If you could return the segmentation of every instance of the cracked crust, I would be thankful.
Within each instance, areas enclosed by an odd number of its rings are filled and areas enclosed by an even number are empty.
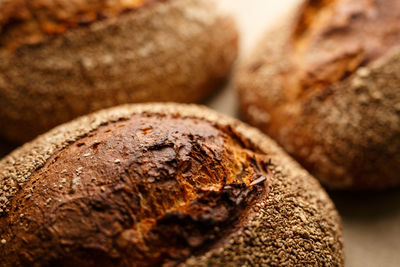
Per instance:
[[[0,135],[7,139],[17,142],[27,141],[59,124],[96,110],[125,103],[156,101],[198,102],[213,92],[229,73],[237,53],[237,32],[232,18],[219,15],[213,0],[171,0],[169,1],[151,1],[142,7],[114,16],[69,28],[63,33],[46,35],[37,43],[18,46],[14,51],[0,48],[0,120],[2,124]]]
[[[400,89],[400,49],[397,37],[400,33],[398,19],[399,1],[356,1],[338,0],[336,1],[302,1],[302,8],[294,10],[272,29],[267,34],[251,58],[239,68],[236,83],[241,102],[241,110],[248,121],[273,137],[293,156],[325,185],[333,189],[381,189],[400,185],[399,167],[400,163]]]
[[[0,254],[3,259],[2,264],[24,258],[14,256],[25,251],[27,244],[18,249],[18,238],[25,235],[22,220],[27,220],[38,204],[44,212],[47,206],[56,208],[57,202],[48,199],[46,193],[41,193],[41,183],[52,192],[67,190],[75,186],[76,192],[94,192],[98,181],[85,185],[85,177],[101,177],[101,175],[89,175],[103,170],[112,181],[113,174],[107,171],[124,169],[129,160],[146,159],[146,153],[132,154],[124,148],[132,136],[140,140],[137,149],[143,149],[154,140],[165,140],[161,143],[169,144],[169,140],[176,140],[171,145],[187,144],[199,142],[207,154],[190,154],[198,155],[211,164],[203,167],[208,168],[213,164],[223,164],[224,168],[203,169],[205,176],[196,170],[188,179],[200,174],[196,180],[204,190],[216,190],[217,195],[225,194],[218,179],[233,176],[224,180],[229,186],[224,188],[229,192],[235,183],[245,183],[247,188],[266,188],[265,194],[256,192],[254,203],[244,202],[244,208],[237,207],[240,194],[234,193],[234,210],[240,214],[226,225],[211,229],[199,227],[204,221],[191,219],[187,226],[194,225],[202,234],[196,237],[196,231],[189,230],[195,234],[185,242],[198,249],[189,252],[179,249],[173,254],[181,260],[165,262],[171,265],[190,266],[213,266],[227,264],[238,266],[255,266],[259,265],[280,266],[286,264],[299,266],[304,264],[338,266],[343,266],[343,249],[340,219],[331,201],[318,182],[289,157],[271,140],[256,130],[236,120],[219,114],[206,108],[194,105],[162,104],[140,104],[123,106],[101,111],[60,126],[18,149],[0,162],[0,181],[1,207],[0,224],[7,223],[13,217],[14,227],[0,227]],[[105,227],[104,231],[96,231],[84,240],[96,243],[96,233],[108,233],[105,244],[119,234],[110,233],[114,230],[121,234],[124,230],[107,223],[107,209],[88,209],[77,221],[71,213],[62,228],[52,227],[46,236],[58,236],[71,227],[72,233],[80,236],[88,233],[79,234],[91,212],[96,211],[96,227]],[[130,168],[136,172],[147,169],[149,174],[144,177],[156,177],[164,170],[170,169],[168,164],[163,168],[172,152],[168,150],[170,146],[158,146],[150,160],[157,165],[141,165],[137,168]],[[163,231],[173,233],[175,225],[185,228],[185,212],[193,215],[202,210],[200,206],[184,206],[181,215],[174,217]],[[74,246],[61,238],[53,244],[51,255],[60,249],[70,264],[77,263],[75,255],[69,255],[65,247]],[[62,183],[62,177],[56,175],[46,178],[46,172],[58,171],[62,176],[71,172],[73,184],[67,183],[61,190],[58,185]],[[80,263],[90,265],[93,255],[102,256],[104,254],[86,252],[79,256]],[[92,159],[93,144],[97,144],[95,148],[101,155],[100,162],[113,167],[98,168],[96,160]],[[135,247],[135,232],[124,234],[124,248],[128,245]],[[123,252],[120,256],[114,252],[115,259],[121,258],[120,266],[135,266],[122,260],[129,259]],[[161,203],[168,203],[168,188],[161,189]],[[189,135],[180,134],[193,131],[200,139],[187,142]],[[99,185],[100,192],[110,192],[112,185]],[[33,247],[48,244],[49,239],[40,242],[27,242]],[[216,210],[209,213],[216,218],[228,218]],[[200,177],[205,181],[212,181],[216,188],[202,185]],[[62,216],[54,215],[51,219],[56,227]],[[201,202],[212,208],[213,198],[206,198],[212,202]],[[204,243],[202,238],[211,238],[212,242],[199,246]],[[17,200],[28,206],[33,205],[31,209],[22,205],[16,205]],[[149,229],[142,223],[142,234]],[[99,198],[98,202],[106,204],[108,200]],[[129,222],[114,214],[118,218],[129,226]],[[170,248],[175,246],[173,239],[168,239],[171,244]],[[107,132],[111,143],[105,143]],[[57,187],[51,190],[54,178]],[[134,215],[146,214],[137,210]],[[163,242],[157,245],[162,252]],[[122,190],[128,194],[131,187]],[[251,199],[251,190],[245,199]],[[225,169],[229,175],[219,173]],[[172,175],[177,182],[180,176]],[[99,251],[104,248],[91,246]],[[16,226],[22,232],[14,232]],[[33,241],[42,235],[34,235]],[[136,134],[125,135],[123,131]],[[113,185],[124,185],[121,181]],[[65,213],[75,209],[64,209]],[[178,235],[186,231],[177,230]],[[69,160],[63,167],[63,160]],[[123,159],[124,154],[132,155]],[[178,153],[186,153],[184,148]],[[25,200],[28,190],[30,196]],[[171,123],[166,129],[162,127]],[[87,167],[79,168],[82,164]],[[78,165],[77,158],[81,160]]]

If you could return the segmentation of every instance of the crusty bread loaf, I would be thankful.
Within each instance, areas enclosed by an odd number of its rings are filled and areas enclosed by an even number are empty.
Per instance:
[[[97,112],[58,127],[19,148],[0,162],[0,266],[37,265],[72,266],[243,266],[305,266],[343,266],[343,250],[340,220],[332,202],[316,180],[285,154],[274,142],[254,128],[205,108],[193,105],[163,104],[140,104],[123,106]]]
[[[267,33],[252,57],[240,67],[236,81],[241,103],[241,109],[247,120],[269,134],[325,185],[337,189],[376,189],[398,186],[400,182],[400,41],[400,2],[396,0],[354,1],[343,0],[327,1],[302,1],[301,9],[297,8]]]
[[[83,114],[122,103],[156,101],[196,102],[202,100],[212,92],[229,73],[237,52],[237,34],[235,26],[231,18],[219,15],[213,0],[139,0],[117,1],[92,1],[84,0],[70,1],[58,0],[52,1],[36,0],[32,1],[14,0],[0,1],[0,119],[1,123],[0,136],[19,142],[23,142],[61,123]]]

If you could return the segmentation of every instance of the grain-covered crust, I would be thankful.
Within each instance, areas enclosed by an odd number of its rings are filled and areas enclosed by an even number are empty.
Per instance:
[[[77,0],[73,1],[57,0],[53,1],[39,0],[23,1],[25,0],[4,0],[0,2],[0,48],[12,50],[23,44],[34,44],[42,42],[48,35],[62,34],[69,29],[81,25],[87,25],[99,20],[117,16],[125,12],[129,12],[141,8],[152,0],[133,0],[99,1]]]
[[[62,220],[55,215],[48,218],[48,214],[57,214],[57,199],[43,200],[38,196],[43,184],[49,187],[49,191],[60,191],[63,175],[73,170],[74,177],[65,178],[73,183],[64,184],[80,192],[92,192],[95,186],[79,189],[79,183],[85,179],[86,168],[66,164],[66,170],[61,170],[58,175],[41,180],[36,175],[40,173],[45,177],[45,173],[62,160],[77,160],[63,155],[94,144],[100,132],[113,129],[109,134],[124,128],[132,119],[139,118],[132,126],[148,121],[163,119],[161,124],[170,122],[174,125],[166,140],[173,137],[177,128],[189,126],[195,132],[194,136],[182,135],[173,143],[177,144],[189,137],[195,140],[198,135],[202,148],[215,154],[206,160],[223,158],[228,170],[233,174],[243,166],[249,166],[263,175],[254,180],[247,180],[246,172],[234,175],[231,181],[228,173],[225,183],[231,183],[225,190],[232,190],[233,182],[240,177],[238,184],[245,183],[245,188],[255,188],[257,192],[245,190],[249,200],[255,195],[255,202],[245,204],[239,216],[220,229],[214,228],[203,233],[204,238],[210,238],[208,243],[190,252],[190,247],[203,243],[199,236],[188,241],[189,254],[185,251],[177,260],[164,262],[172,265],[191,266],[219,266],[226,264],[237,266],[252,266],[259,265],[280,266],[284,264],[303,266],[307,264],[316,265],[343,266],[343,249],[340,220],[332,202],[316,180],[291,159],[272,141],[257,130],[231,118],[219,114],[206,108],[193,105],[163,104],[140,104],[123,106],[101,111],[60,126],[19,148],[0,162],[1,225],[8,223],[9,227],[0,227],[0,253],[3,265],[19,263],[24,259],[29,261],[29,250],[51,243],[52,251],[46,255],[63,255],[64,263],[73,264],[80,260],[80,264],[90,264],[97,256],[105,264],[112,262],[125,266],[136,266],[131,262],[123,262],[130,257],[122,252],[116,240],[121,232],[128,232],[123,239],[124,248],[137,242],[129,224],[121,229],[99,218],[107,218],[107,209],[100,205],[112,197],[102,200],[100,193],[91,197],[97,203],[95,208],[87,210],[84,205],[78,209],[80,216],[71,215]],[[91,220],[86,220],[94,209],[96,213],[95,229],[88,246],[82,255],[68,255],[68,247],[73,248],[75,244],[70,244],[67,239],[50,237],[59,237],[73,224],[72,233],[79,236],[79,231]],[[105,150],[110,157],[103,157],[109,166],[103,172],[120,168],[126,163],[126,159],[114,156],[128,150],[128,144],[119,141]],[[42,210],[36,221],[52,221],[53,225],[42,224],[41,235],[28,239],[26,234],[39,227],[29,225],[29,211],[37,209]],[[185,218],[184,213],[178,216],[171,212],[168,218],[173,218],[171,228],[165,228],[163,232],[174,231],[174,225],[185,228],[179,219]],[[229,153],[216,152],[221,148],[221,136],[213,131],[223,131],[233,145],[225,146]],[[206,178],[225,169],[209,168],[208,161],[203,170]],[[116,242],[115,251],[108,251],[97,243],[106,246],[111,240]],[[74,191],[59,197],[62,207],[67,197],[72,202]],[[134,136],[146,146],[148,139],[135,132]],[[208,215],[193,221],[189,225],[198,223],[202,226]],[[110,185],[105,184],[98,192],[109,193]],[[169,153],[165,150],[162,157],[154,158],[168,161]],[[147,166],[124,170],[128,176],[129,171],[140,171]],[[93,156],[88,154],[74,154],[84,160]],[[152,128],[147,127],[139,130],[152,134]],[[223,213],[215,213],[213,218],[224,218]],[[167,241],[173,248],[176,242],[172,239]],[[113,140],[120,140],[121,136],[118,132]],[[98,152],[104,143],[99,139]],[[152,172],[165,170],[158,166]],[[34,242],[24,243],[22,237]],[[116,185],[124,185],[123,178]],[[262,191],[254,187],[264,185]],[[118,188],[127,193],[131,189]],[[160,243],[160,251],[166,243]],[[104,250],[108,257],[102,258]],[[23,205],[32,205],[31,210]],[[54,179],[56,187],[51,187]],[[161,126],[153,123],[154,128]],[[225,191],[220,189],[217,195]],[[112,210],[122,209],[118,206]],[[52,213],[48,207],[55,209]],[[142,226],[143,233],[147,228]],[[17,199],[21,205],[16,205]],[[15,228],[21,232],[15,233]],[[86,231],[80,235],[87,235]],[[267,164],[256,165],[262,162]],[[62,224],[65,219],[68,223]]]
[[[68,24],[64,32],[53,34],[43,33],[31,42],[17,38],[19,44],[11,50],[4,46],[0,48],[0,118],[2,124],[0,136],[19,142],[26,141],[69,119],[100,109],[124,103],[158,101],[195,102],[202,100],[213,91],[228,74],[237,53],[237,31],[231,18],[219,14],[213,0],[169,0],[167,1],[148,1],[141,6],[119,13],[104,17],[98,18],[83,25]],[[82,5],[88,1],[77,1],[69,4],[73,7]],[[79,19],[73,8],[68,17]],[[49,9],[62,6],[49,4]],[[59,18],[50,17],[59,24]],[[44,21],[50,16],[44,16]],[[37,32],[29,28],[30,32]]]
[[[400,33],[398,15],[399,1],[352,1],[340,0],[338,1],[302,1],[301,7],[293,10],[268,32],[250,59],[240,67],[236,80],[241,102],[241,109],[247,120],[269,134],[325,185],[337,189],[377,189],[400,185],[400,119],[399,115],[400,107],[400,50],[398,39]]]

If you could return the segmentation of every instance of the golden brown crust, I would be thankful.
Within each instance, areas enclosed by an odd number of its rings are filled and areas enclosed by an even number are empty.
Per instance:
[[[267,264],[271,266],[278,266],[284,263],[295,265],[309,264],[320,265],[343,266],[343,252],[340,221],[334,206],[320,186],[308,173],[303,170],[269,139],[256,130],[230,118],[218,114],[208,109],[192,105],[160,104],[124,106],[102,111],[60,126],[15,151],[0,162],[0,190],[3,210],[0,219],[1,224],[13,217],[15,224],[19,227],[21,220],[29,220],[30,212],[35,209],[35,201],[43,212],[47,206],[56,208],[58,198],[52,198],[48,201],[49,192],[69,191],[73,185],[79,194],[95,192],[96,182],[84,185],[86,177],[101,179],[102,175],[92,175],[96,172],[125,170],[129,160],[146,159],[146,153],[134,155],[124,148],[128,139],[134,137],[141,141],[136,144],[151,145],[159,141],[167,143],[193,145],[182,133],[192,131],[201,138],[196,141],[210,152],[204,159],[214,161],[221,155],[223,163],[222,168],[214,168],[204,172],[204,182],[210,181],[208,177],[213,177],[213,170],[217,175],[211,184],[217,185],[221,172],[230,171],[225,177],[233,177],[233,182],[239,177],[243,177],[243,183],[262,184],[265,179],[248,180],[244,177],[256,177],[250,173],[264,172],[267,176],[269,192],[267,196],[260,194],[256,200],[257,204],[252,206],[247,204],[234,223],[219,230],[215,229],[217,238],[202,250],[189,254],[190,258],[180,264],[186,266],[199,266],[229,264],[250,266]],[[61,220],[61,216],[55,215],[50,218],[54,223],[59,220],[69,222],[62,228],[50,228],[44,236],[58,236],[68,229],[79,235],[81,219],[83,224],[91,212],[96,212],[96,218],[107,218],[107,212],[102,209],[86,209],[87,205],[83,204],[79,210],[84,212],[77,222],[74,216],[68,216],[71,220]],[[0,239],[4,240],[0,246],[0,255],[16,261],[16,256],[9,252],[15,249],[19,235],[24,236],[22,227],[17,234],[12,227],[1,227],[2,230],[9,229],[0,233]],[[48,171],[58,171],[75,177],[66,177],[67,180],[76,180],[74,184],[66,184],[60,189],[61,179],[57,175],[43,179]],[[95,159],[91,160],[92,166],[86,164],[94,152],[95,139],[99,139],[100,144],[95,147],[102,157],[101,162],[109,166],[99,168]],[[162,167],[168,160],[168,150],[154,150],[161,155],[152,157],[150,163],[159,161]],[[104,227],[104,233],[115,228],[104,220],[98,220],[97,227]],[[113,187],[124,184],[120,182],[104,185],[104,193],[110,192]],[[53,241],[58,247],[52,252],[70,244],[62,239]],[[147,165],[127,169],[138,171],[147,169]],[[180,220],[176,217],[167,229],[173,232],[173,224]],[[260,166],[256,168],[255,162],[268,162],[264,167]],[[155,175],[164,168],[156,166],[153,170]],[[44,242],[29,242],[30,245],[47,244],[48,240]],[[85,253],[86,264],[90,264],[90,257]],[[16,205],[18,200],[23,201],[27,206]],[[27,244],[17,250],[24,253]],[[98,203],[109,203],[104,199],[100,198]],[[126,159],[121,156],[125,151],[129,155]],[[239,171],[244,165],[249,172]],[[128,194],[132,187],[121,190]],[[72,228],[67,225],[75,223],[79,226]],[[47,218],[45,211],[38,217]],[[74,254],[68,257],[73,264]],[[233,226],[236,227],[230,231],[223,231]],[[51,187],[55,178],[56,188]],[[42,188],[47,188],[48,192],[41,192]],[[123,267],[132,265],[122,262]],[[80,163],[86,166],[79,170]],[[125,177],[136,177],[128,173]],[[150,135],[145,138],[143,131]],[[218,194],[224,194],[223,191],[217,190]],[[153,129],[148,128],[148,124],[153,125]],[[94,237],[98,230],[89,236]],[[67,171],[63,172],[63,163]],[[109,173],[110,177],[119,177]],[[32,235],[40,239],[40,235]],[[67,254],[67,250],[60,250]],[[184,148],[181,153],[186,153]]]
[[[144,5],[153,0],[97,1],[79,0],[72,1],[58,0],[53,1],[37,0],[26,1],[22,0],[4,0],[0,2],[0,49],[14,49],[23,44],[35,44],[44,40],[47,35],[60,34],[71,28],[81,25],[87,25],[95,21],[107,18],[115,17],[124,12],[131,11],[140,8]]]
[[[345,0],[328,1],[324,0],[307,1],[300,12],[291,38],[290,49],[290,57],[295,66],[290,76],[292,80],[291,87],[299,87],[299,91],[307,91],[325,87],[327,85],[343,79],[360,67],[365,66],[381,57],[395,46],[399,45],[400,28],[399,19],[400,2],[395,0],[380,0],[376,1],[362,0],[351,1]]]
[[[98,21],[84,27],[77,27],[69,30],[62,34],[48,37],[45,41],[35,45],[23,45],[14,52],[0,51],[0,120],[3,124],[0,134],[6,138],[20,142],[25,141],[61,123],[86,113],[123,103],[157,101],[196,102],[202,100],[214,90],[230,71],[237,52],[237,34],[233,21],[229,18],[219,15],[212,0],[174,0],[170,1],[157,1],[135,11],[126,13],[114,18]]]
[[[400,97],[399,84],[400,71],[398,65],[400,52],[393,37],[400,33],[397,13],[399,9],[386,10],[385,4],[395,7],[399,1],[375,1],[373,6],[368,6],[373,2],[361,1],[329,1],[328,5],[319,6],[315,12],[323,12],[304,23],[304,17],[311,16],[310,6],[324,1],[306,1],[301,13],[294,11],[265,36],[264,40],[252,58],[241,67],[237,79],[237,85],[241,101],[241,108],[248,121],[257,126],[277,140],[291,154],[326,185],[332,188],[375,189],[399,185],[400,147],[398,105]],[[330,53],[326,53],[328,45],[332,46]],[[304,28],[308,29],[309,33],[304,33]],[[340,20],[347,22],[339,25]]]

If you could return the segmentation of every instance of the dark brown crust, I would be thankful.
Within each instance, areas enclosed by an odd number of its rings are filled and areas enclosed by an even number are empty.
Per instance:
[[[180,262],[200,250],[221,235],[217,228],[227,231],[255,199],[265,195],[268,160],[265,156],[255,154],[238,143],[234,133],[228,129],[219,129],[202,120],[175,118],[168,115],[133,115],[129,120],[113,123],[100,128],[53,155],[42,168],[31,174],[30,180],[9,204],[13,207],[0,222],[0,229],[6,229],[9,234],[1,233],[2,237],[13,242],[13,246],[6,246],[2,254],[5,265],[107,266],[129,266],[132,261],[135,266],[155,266]]]
[[[399,1],[376,1],[377,8],[366,7],[368,1],[359,0],[346,5],[338,1],[327,1],[327,4],[317,7],[315,12],[324,14],[304,22],[306,14],[314,14],[310,10],[312,5],[321,1],[304,1],[300,13],[296,10],[283,19],[280,24],[269,32],[253,57],[241,67],[237,79],[237,85],[241,101],[241,109],[249,122],[257,126],[277,140],[282,146],[328,187],[339,189],[380,189],[399,185],[400,148],[399,105],[400,96],[399,63],[399,49],[392,37],[399,33],[396,14]],[[338,11],[331,17],[330,5],[342,6],[343,15]],[[328,42],[337,49],[324,54]],[[348,24],[336,25],[339,19],[348,19]],[[300,53],[296,49],[307,51],[308,55]],[[303,48],[299,48],[296,42],[300,42]],[[394,7],[387,11],[387,5]],[[323,16],[329,19],[323,21]],[[298,41],[303,38],[307,41]]]
[[[152,3],[134,12],[127,13],[117,17],[95,22],[85,27],[77,27],[35,45],[23,45],[14,52],[0,51],[0,120],[4,126],[0,130],[0,135],[7,139],[22,143],[60,124],[76,117],[102,108],[114,106],[123,103],[157,101],[197,102],[202,100],[218,87],[229,73],[237,53],[237,33],[234,23],[230,18],[219,15],[212,0],[173,0]]]
[[[172,181],[178,181],[182,176],[174,173],[186,169],[194,172],[183,180],[189,181],[197,176],[196,184],[208,192],[214,185],[225,190],[216,189],[216,194],[203,199],[201,190],[190,197],[192,202],[197,196],[206,201],[200,205],[190,205],[169,217],[159,217],[156,231],[179,236],[191,229],[187,242],[197,249],[187,252],[171,239],[171,252],[176,248],[177,257],[190,258],[179,263],[184,266],[198,266],[232,264],[236,266],[263,265],[277,266],[286,263],[293,265],[305,264],[343,266],[343,252],[339,217],[327,195],[312,177],[289,158],[270,140],[257,131],[237,121],[196,106],[170,104],[165,105],[151,104],[125,106],[104,111],[88,116],[59,127],[17,150],[0,162],[0,189],[3,213],[0,218],[1,257],[6,260],[2,264],[38,257],[45,261],[61,251],[60,247],[70,247],[71,251],[64,250],[64,263],[90,265],[93,254],[87,251],[73,250],[77,240],[88,243],[87,248],[107,252],[107,257],[98,252],[97,257],[105,264],[117,252],[122,253],[118,246],[135,243],[135,231],[131,228],[132,217],[120,207],[131,207],[129,192],[135,192],[135,182],[126,184],[122,181],[135,180],[136,172],[148,171],[147,178],[163,177],[162,173],[171,171]],[[129,230],[124,239],[109,251],[95,244],[107,245],[115,231],[121,233],[126,225],[120,222],[128,223]],[[193,216],[208,206],[209,216],[215,220],[223,219],[219,229],[208,229],[204,218]],[[239,201],[241,189],[252,188],[258,192],[266,177],[269,190],[268,195],[248,192],[243,208]],[[176,155],[177,165],[190,152],[191,167],[172,167],[168,156]],[[234,207],[232,221],[213,207]],[[120,261],[111,263],[124,266],[136,266],[124,253]],[[165,204],[170,197],[169,190],[164,187],[158,200]],[[135,165],[140,161],[148,159],[149,149],[157,145],[148,164]],[[210,233],[213,243],[203,243],[196,231],[200,231],[207,240]],[[91,203],[86,203],[81,194],[92,195]],[[171,150],[170,141],[176,149],[181,145],[192,149]],[[106,205],[124,203],[113,208],[110,215]],[[46,227],[41,218],[52,221],[52,227]],[[163,242],[157,244],[159,248],[151,257],[163,250]],[[201,165],[194,164],[197,158],[209,163]],[[229,199],[236,193],[234,205]],[[85,226],[94,226],[93,230],[86,231]],[[256,205],[248,205],[252,200],[255,196]],[[135,215],[143,214],[137,206]],[[140,233],[147,233],[145,224]],[[206,150],[199,154],[196,147]],[[77,239],[67,239],[71,236],[81,236]],[[146,219],[155,215],[147,212]],[[108,223],[107,218],[113,218],[112,223]],[[35,234],[42,227],[42,234]],[[161,211],[153,206],[152,211]],[[178,262],[167,262],[173,266]],[[131,143],[132,138],[140,141]],[[20,185],[13,189],[15,182]],[[225,203],[220,206],[212,203]],[[104,180],[102,172],[108,177]],[[211,187],[205,186],[210,181]]]

